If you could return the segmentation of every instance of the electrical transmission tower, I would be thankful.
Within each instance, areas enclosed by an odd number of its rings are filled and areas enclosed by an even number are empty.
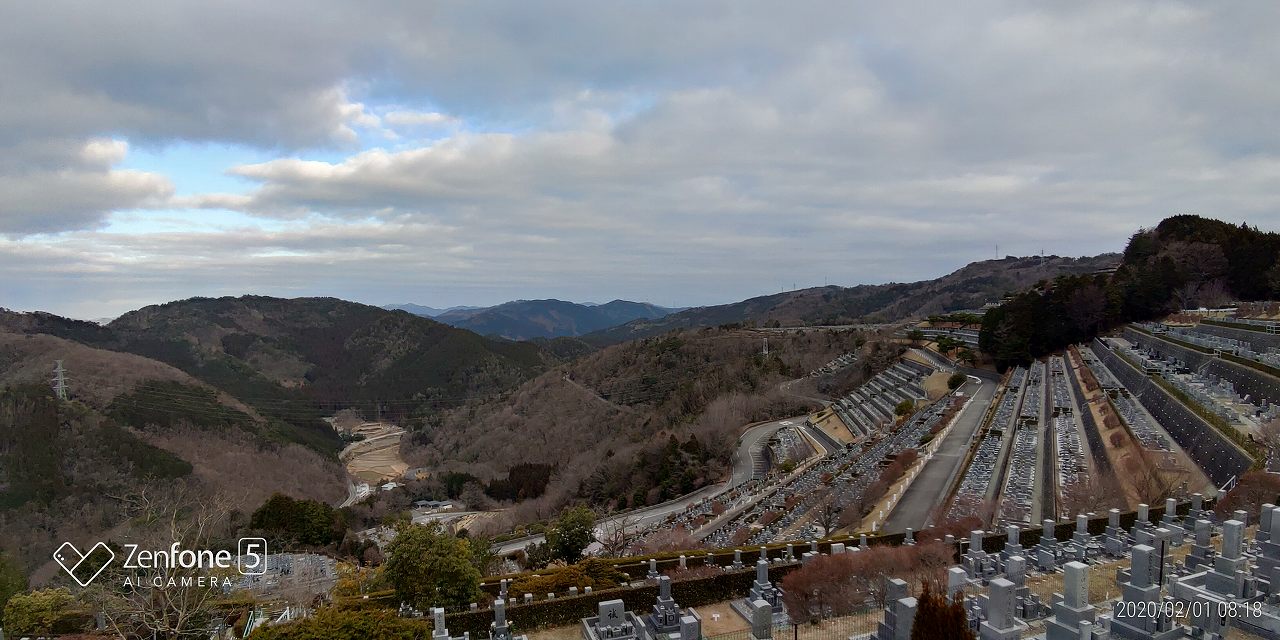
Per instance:
[[[52,380],[53,387],[57,397],[64,401],[68,399],[68,386],[69,378],[66,377],[66,372],[63,364],[63,360],[56,360],[55,365],[54,376]]]

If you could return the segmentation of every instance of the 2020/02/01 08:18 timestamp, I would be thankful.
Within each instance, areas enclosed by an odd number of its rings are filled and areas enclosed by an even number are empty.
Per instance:
[[[1257,617],[1262,615],[1262,602],[1226,602],[1184,601],[1167,599],[1160,601],[1119,601],[1114,604],[1113,612],[1117,617],[1130,618],[1148,618],[1163,617],[1201,619],[1212,616],[1222,619],[1242,617]]]

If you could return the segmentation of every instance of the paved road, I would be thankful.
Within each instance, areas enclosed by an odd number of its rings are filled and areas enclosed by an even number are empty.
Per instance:
[[[975,388],[976,383],[972,379],[961,388],[974,397],[955,419],[955,423],[932,458],[908,488],[883,527],[885,532],[900,532],[909,527],[918,531],[925,527],[936,506],[943,500],[953,478],[963,466],[969,445],[993,399],[995,384],[984,382]]]
[[[725,483],[708,486],[665,503],[627,512],[601,521],[600,527],[625,518],[629,524],[628,530],[643,528],[660,522],[670,515],[681,511],[691,503],[715,496],[752,479],[756,469],[756,460],[751,451],[766,441],[777,431],[785,426],[801,427],[806,416],[800,416],[756,425],[746,430],[740,438],[733,459],[733,467],[730,479]],[[494,546],[495,552],[501,555],[513,553],[530,545],[542,543],[545,538],[540,535],[515,539]]]

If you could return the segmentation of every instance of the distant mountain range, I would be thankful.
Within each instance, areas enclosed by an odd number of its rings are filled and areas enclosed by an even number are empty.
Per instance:
[[[909,283],[894,283],[848,287],[831,286],[810,288],[758,297],[731,304],[692,308],[655,319],[640,319],[582,336],[587,343],[600,346],[659,335],[673,330],[738,323],[773,324],[788,326],[891,322],[906,318],[976,308],[1022,290],[1042,280],[1050,280],[1060,275],[1089,273],[1114,267],[1122,261],[1119,254],[1109,253],[1096,256],[1076,258],[1053,256],[1007,257],[1003,259],[974,262],[940,278]]]
[[[382,309],[391,310],[402,310],[418,316],[433,318],[446,313],[458,311],[480,310],[486,307],[462,306],[455,306],[442,309],[410,303],[402,303],[396,304],[383,305]]]
[[[454,307],[444,310],[412,304],[387,305],[386,309],[399,309],[484,335],[497,336],[513,340],[525,340],[541,338],[575,337],[638,320],[651,320],[661,318],[680,310],[666,308],[646,303],[616,300],[603,304],[569,302],[555,299],[538,300],[518,300],[491,307]]]

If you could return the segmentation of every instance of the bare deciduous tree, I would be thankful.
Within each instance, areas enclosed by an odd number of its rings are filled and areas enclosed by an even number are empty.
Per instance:
[[[98,579],[87,594],[100,608],[108,625],[121,637],[192,638],[206,636],[213,603],[223,592],[216,586],[224,576],[198,568],[184,568],[166,563],[144,571],[124,570],[117,561]],[[134,541],[142,549],[170,549],[174,543],[187,550],[210,549],[211,541],[226,537],[226,524],[232,503],[221,496],[203,496],[183,486],[166,493],[142,491],[116,497],[135,513],[135,520],[140,526]]]
[[[640,537],[637,518],[628,514],[603,515],[598,520],[596,538],[601,547],[601,555],[608,557],[619,557],[624,555]]]

